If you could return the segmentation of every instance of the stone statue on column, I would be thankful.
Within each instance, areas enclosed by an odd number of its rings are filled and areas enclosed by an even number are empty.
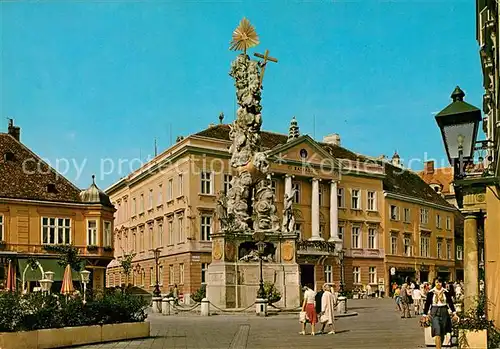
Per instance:
[[[261,151],[261,143],[262,107],[260,103],[261,99],[261,75],[262,65],[252,59],[244,52],[236,57],[231,66],[230,75],[235,82],[237,101],[239,106],[236,119],[230,127],[230,138],[232,144],[229,150],[231,156],[230,165],[236,169],[237,174],[233,177],[232,186],[228,193],[227,208],[228,215],[234,217],[233,232],[243,232],[251,230],[279,230],[279,222],[276,216],[275,198],[270,182],[266,177],[269,167],[269,161],[266,153]]]

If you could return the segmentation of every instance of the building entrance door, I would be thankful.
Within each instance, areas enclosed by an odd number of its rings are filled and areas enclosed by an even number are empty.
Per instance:
[[[315,281],[314,274],[315,269],[314,265],[310,264],[303,264],[305,265],[300,265],[300,273],[301,273],[300,277],[301,283],[301,287],[303,287],[307,285],[312,288],[314,289],[315,285]]]

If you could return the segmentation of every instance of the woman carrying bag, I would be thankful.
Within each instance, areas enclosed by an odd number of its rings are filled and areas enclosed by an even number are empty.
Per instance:
[[[325,284],[323,287],[324,292],[322,296],[322,300],[321,302],[322,306],[321,310],[320,321],[322,324],[322,328],[321,332],[323,333],[324,329],[325,329],[326,325],[330,326],[330,330],[327,334],[335,334],[334,316],[334,312],[337,305],[337,298],[332,289],[330,285]]]
[[[452,297],[443,285],[443,281],[440,277],[436,278],[434,283],[435,287],[428,292],[424,308],[424,312],[422,322],[426,323],[430,323],[432,336],[435,340],[436,349],[441,349],[446,333],[451,333],[452,329],[452,325],[451,320],[458,321],[458,319]],[[451,319],[449,312],[454,316]]]
[[[305,335],[306,333],[306,326],[307,322],[311,322],[311,335],[315,335],[315,325],[317,322],[317,316],[315,308],[315,300],[316,292],[312,290],[309,285],[304,287],[305,292],[304,293],[304,300],[302,308],[302,311],[299,316],[299,320],[302,324],[302,331],[298,334]]]

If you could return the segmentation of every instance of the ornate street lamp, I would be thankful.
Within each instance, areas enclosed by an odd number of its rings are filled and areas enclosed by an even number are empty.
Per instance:
[[[83,304],[86,304],[86,286],[88,282],[89,284],[90,278],[90,274],[91,272],[87,270],[82,270],[80,273],[82,282],[83,284]]]
[[[39,280],[40,285],[41,285],[43,293],[44,292],[46,292],[50,294],[50,292],[51,286],[53,282],[54,281],[46,278],[44,279]]]
[[[473,161],[474,152],[481,115],[481,111],[477,108],[463,101],[465,94],[457,85],[451,96],[453,102],[436,115],[435,119],[440,129],[447,154],[448,160],[454,167],[455,178],[463,178],[465,173],[465,164]]]
[[[344,295],[344,258],[343,241],[339,240],[336,244],[335,248],[337,252],[339,264],[340,266],[340,295]]]
[[[149,250],[152,251],[154,253],[156,278],[155,287],[153,293],[154,296],[156,297],[160,297],[161,295],[161,290],[159,284],[159,261],[160,253],[162,248],[161,247],[157,247],[159,248]]]
[[[53,281],[53,278],[55,273],[51,271],[48,271],[44,273],[45,277],[45,279],[47,279]]]
[[[266,296],[263,283],[263,268],[262,270],[263,264],[262,259],[264,254],[265,246],[266,248],[266,243],[262,241],[258,241],[256,244],[258,249],[259,258],[260,276],[260,281],[259,285],[258,298],[263,299],[267,298],[266,297]]]

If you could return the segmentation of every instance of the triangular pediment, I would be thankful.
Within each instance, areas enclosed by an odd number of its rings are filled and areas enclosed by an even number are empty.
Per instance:
[[[268,151],[269,158],[276,163],[292,165],[300,165],[307,164],[313,166],[318,166],[339,169],[339,161],[333,157],[308,135],[304,135],[272,149]]]

